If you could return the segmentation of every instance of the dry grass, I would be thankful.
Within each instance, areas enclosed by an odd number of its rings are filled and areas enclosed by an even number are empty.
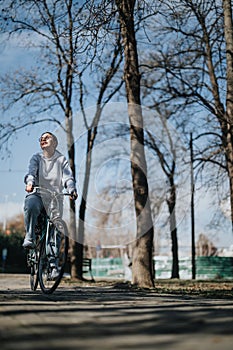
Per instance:
[[[160,279],[155,281],[155,287],[149,291],[156,292],[159,294],[167,294],[190,295],[194,295],[204,297],[211,297],[233,299],[233,280],[197,280],[176,280],[178,279],[162,280]],[[68,280],[70,281],[65,282],[73,285],[77,285],[85,287],[104,287],[128,290],[140,291],[140,289],[128,282],[117,280],[96,280],[95,282],[87,281]]]
[[[198,295],[208,297],[233,298],[233,280],[227,281],[229,280],[213,280],[215,281],[209,280],[205,281],[197,280],[199,281],[189,280],[157,280],[155,285],[155,289],[160,293],[172,293],[188,295]]]

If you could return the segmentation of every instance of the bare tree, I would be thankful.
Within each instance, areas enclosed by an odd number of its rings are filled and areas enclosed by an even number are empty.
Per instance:
[[[231,213],[232,229],[233,231],[233,69],[232,71],[233,63],[233,31],[232,8],[232,2],[229,0],[223,0],[224,27],[225,38],[226,46],[226,89],[227,87],[226,95],[226,110],[221,112],[225,114],[219,113],[217,117],[220,123],[222,134],[222,141],[226,160],[226,164],[229,178],[230,192]]]
[[[5,108],[7,110],[12,104],[16,105],[19,103],[26,106],[23,118],[13,118],[12,124],[2,125],[3,134],[1,134],[1,138],[4,142],[4,131],[11,135],[15,132],[26,125],[44,121],[44,117],[40,118],[41,114],[48,115],[50,110],[59,108],[64,116],[67,139],[68,159],[75,178],[75,154],[74,139],[72,130],[73,120],[73,110],[72,103],[74,79],[76,72],[74,68],[76,66],[75,57],[75,53],[74,20],[72,10],[72,0],[62,4],[58,2],[52,3],[45,0],[39,2],[31,0],[32,1],[24,1],[6,2],[2,12],[5,17],[1,18],[6,24],[6,33],[20,37],[24,35],[28,34],[28,39],[27,46],[36,47],[40,48],[41,53],[40,60],[37,64],[37,68],[32,71],[32,66],[29,71],[13,72],[14,79],[11,74],[7,77],[7,84],[2,88],[4,101],[8,103]],[[71,201],[71,221],[72,237],[75,238],[75,205]],[[34,114],[32,118],[25,117],[25,114],[34,109]],[[43,102],[43,108],[39,101]],[[56,20],[60,17],[60,21]]]
[[[102,40],[101,44],[103,48],[105,34],[100,24],[105,20],[107,22],[98,6],[95,6],[94,1],[84,2],[80,5],[73,0],[52,2],[47,0],[38,1],[32,0],[27,1],[20,0],[16,1],[5,1],[1,2],[2,9],[1,16],[2,32],[18,39],[25,38],[25,47],[31,48],[36,57],[35,64],[30,66],[28,70],[15,71],[2,78],[1,90],[4,111],[9,111],[12,106],[17,106],[17,115],[13,114],[11,121],[7,120],[0,125],[0,140],[4,142],[17,131],[27,126],[43,122],[56,122],[65,129],[67,140],[67,146],[70,165],[75,177],[75,147],[73,131],[74,112],[77,108],[80,94],[80,78],[85,70],[89,68],[97,54],[96,48],[98,40]],[[77,242],[75,221],[76,219],[74,202],[71,202],[72,252],[72,276],[77,278],[77,255],[79,251],[79,246]],[[101,86],[104,91],[104,85],[109,78]],[[65,119],[65,126],[62,125]],[[61,118],[56,117],[61,114]]]
[[[125,63],[124,72],[124,77],[128,106],[128,110],[130,125],[131,159],[131,167],[137,225],[137,233],[135,246],[133,252],[132,268],[133,276],[133,283],[141,287],[153,287],[153,264],[152,260],[153,244],[153,235],[154,231],[153,226],[148,189],[146,163],[144,151],[144,142],[143,123],[140,96],[140,76],[138,64],[138,57],[135,33],[134,14],[135,4],[135,0],[116,0],[116,4],[119,14],[124,52]]]
[[[86,160],[84,181],[82,194],[82,198],[80,206],[79,215],[78,235],[77,250],[78,251],[77,258],[77,273],[79,278],[83,280],[82,267],[83,253],[84,231],[86,212],[86,200],[87,200],[92,160],[92,152],[97,134],[98,126],[102,111],[104,107],[118,91],[122,85],[122,81],[119,82],[109,94],[105,97],[107,90],[112,79],[119,69],[122,59],[122,51],[119,34],[116,37],[116,43],[113,51],[112,58],[109,63],[109,67],[104,70],[98,95],[96,101],[96,110],[92,121],[89,126],[87,119],[83,102],[83,93],[81,88],[80,102],[87,132],[87,139]],[[100,66],[98,70],[103,70]],[[83,87],[83,84],[79,85]]]
[[[205,234],[201,233],[198,238],[197,245],[196,243],[197,256],[215,256],[217,252],[217,248],[214,246],[213,242],[209,239],[208,238]]]
[[[219,1],[215,0],[194,0],[173,1],[160,1],[163,11],[161,11],[159,20],[150,25],[150,36],[153,28],[156,48],[156,52],[147,53],[146,63],[144,67],[150,71],[150,76],[147,82],[157,96],[157,102],[168,103],[175,99],[177,103],[183,103],[190,116],[190,125],[193,129],[194,139],[202,128],[202,150],[200,146],[198,161],[210,162],[227,173],[229,184],[232,222],[233,224],[233,188],[232,181],[233,171],[232,166],[233,162],[232,117],[232,88],[233,84],[232,65],[233,30],[232,21],[232,4],[230,0]],[[166,42],[165,46],[160,46],[159,42]],[[208,145],[204,143],[205,138]]]
[[[147,137],[145,141],[148,146],[153,150],[158,158],[161,168],[167,179],[168,187],[167,193],[165,194],[166,202],[168,207],[170,228],[171,241],[172,245],[172,265],[171,278],[179,278],[179,268],[178,249],[177,228],[176,215],[177,193],[176,177],[177,157],[177,153],[178,149],[177,140],[169,129],[167,123],[169,116],[165,115],[170,113],[165,110],[162,114],[161,110],[157,113],[161,116],[162,115],[161,120],[163,128],[163,132],[166,136],[167,141],[165,146],[165,139],[161,139],[161,134],[158,138],[147,129]]]

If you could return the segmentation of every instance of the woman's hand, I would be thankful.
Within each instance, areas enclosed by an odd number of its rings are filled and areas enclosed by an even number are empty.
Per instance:
[[[76,200],[78,197],[77,191],[76,190],[72,190],[74,191],[71,191],[70,195],[70,199],[72,200]]]
[[[32,192],[34,188],[33,184],[27,184],[25,189],[28,193]]]

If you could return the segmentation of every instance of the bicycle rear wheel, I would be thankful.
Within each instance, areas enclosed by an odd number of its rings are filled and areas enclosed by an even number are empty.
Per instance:
[[[61,280],[63,275],[68,253],[68,233],[66,223],[62,220],[57,220],[55,224],[50,223],[49,234],[49,240],[46,245],[46,239],[44,239],[41,245],[39,261],[39,269],[38,273],[39,277],[39,281],[42,292],[46,294],[50,294],[55,291]],[[52,274],[55,264],[57,273],[55,278]]]

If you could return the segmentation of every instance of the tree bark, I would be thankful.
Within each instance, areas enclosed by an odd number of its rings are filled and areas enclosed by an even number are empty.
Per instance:
[[[230,195],[231,212],[232,232],[233,230],[233,33],[232,10],[232,5],[230,0],[223,0],[224,24],[224,29],[226,45],[226,52],[227,74],[227,85],[226,106],[225,121],[221,122],[223,135],[223,141],[225,149],[227,165],[228,173],[229,177]]]
[[[135,206],[137,229],[136,242],[133,250],[132,269],[133,278],[132,283],[141,287],[149,288],[154,286],[153,275],[153,237],[154,233],[148,189],[146,160],[144,150],[144,139],[143,122],[140,97],[140,76],[138,64],[138,59],[134,23],[134,12],[135,0],[117,0],[116,3],[119,13],[125,60],[124,73],[124,78],[126,90],[128,106],[128,111],[130,126],[131,162],[131,168]]]
[[[174,182],[174,175],[170,177],[170,187],[169,198],[168,196],[167,201],[169,212],[170,230],[171,234],[172,250],[172,258],[173,256],[172,263],[172,267],[171,278],[179,278],[179,269],[178,248],[177,231],[176,218],[176,214],[175,210],[176,202],[176,188]]]
[[[89,184],[90,178],[90,174],[92,159],[92,152],[95,139],[97,132],[97,127],[93,127],[88,130],[87,135],[87,153],[85,171],[85,177],[84,181],[83,188],[82,198],[79,211],[79,223],[78,228],[77,257],[77,274],[79,279],[83,279],[82,263],[83,259],[83,255],[84,233],[84,228],[86,209],[86,201],[88,193]]]
[[[70,234],[69,245],[69,253],[71,266],[70,267],[71,271],[70,271],[72,278],[77,278],[78,276],[78,250],[76,236],[76,211],[75,202],[71,200],[70,201],[70,225],[69,230]],[[75,150],[74,139],[72,129],[73,131],[72,118],[72,113],[71,109],[68,108],[69,111],[67,112],[65,121],[66,121],[67,143],[68,153],[68,157],[70,166],[73,173],[74,178],[76,178],[75,167]]]

